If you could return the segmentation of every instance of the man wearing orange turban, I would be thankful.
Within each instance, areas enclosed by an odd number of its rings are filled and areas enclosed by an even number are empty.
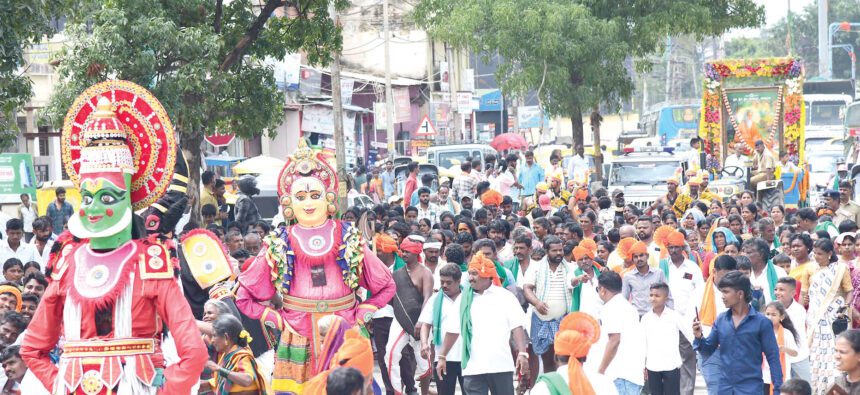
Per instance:
[[[615,393],[615,388],[603,382],[592,382],[592,378],[584,372],[582,365],[591,347],[600,337],[600,328],[596,319],[585,313],[574,312],[565,317],[561,324],[560,329],[556,337],[554,347],[559,366],[557,370],[540,376],[531,392],[532,395],[566,394],[589,395]]]
[[[442,329],[446,332],[436,366],[437,375],[445,376],[447,367],[446,356],[460,336],[462,336],[462,351],[461,360],[464,393],[487,393],[491,387],[494,393],[514,394],[513,379],[515,370],[526,381],[529,377],[529,370],[526,335],[522,325],[525,319],[525,315],[516,298],[512,293],[498,286],[500,282],[493,262],[478,252],[469,263],[469,286],[461,292],[460,314]],[[508,345],[512,338],[514,342],[515,350],[518,354],[515,365]]]
[[[631,246],[629,251],[636,269],[628,273],[623,278],[622,294],[637,310],[640,317],[650,310],[651,306],[649,298],[651,285],[660,282],[666,283],[665,276],[661,270],[654,268],[649,265],[649,256],[648,245],[642,241],[638,241]]]
[[[665,238],[665,247],[668,251],[668,257],[661,259],[659,265],[669,287],[671,297],[674,301],[674,305],[670,306],[672,310],[681,314],[686,314],[692,307],[694,296],[700,288],[704,287],[704,281],[701,270],[695,262],[687,258],[686,247],[686,240],[684,234],[676,230],[668,234]],[[696,370],[696,354],[692,347],[690,340],[681,335],[679,342],[682,360],[680,384],[681,393],[688,393],[694,390]]]
[[[373,391],[370,388],[373,378],[373,365],[374,356],[370,341],[362,336],[357,329],[353,328],[346,332],[344,342],[332,359],[331,365],[329,369],[320,373],[305,384],[305,393],[309,395],[327,395],[326,386],[329,375],[335,370],[339,368],[354,368],[360,371],[365,378],[369,393]]]
[[[502,204],[503,197],[500,193],[494,190],[490,189],[481,195],[481,203],[485,206],[492,206],[496,208]]]
[[[573,287],[571,305],[569,310],[573,312],[581,311],[596,317],[599,313],[601,303],[596,291],[600,274],[600,268],[594,261],[596,249],[596,244],[589,239],[581,241],[579,246],[575,247],[573,251],[574,258],[577,264],[569,284]]]

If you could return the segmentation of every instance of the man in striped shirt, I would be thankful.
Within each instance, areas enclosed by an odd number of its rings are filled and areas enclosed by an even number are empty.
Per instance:
[[[534,353],[541,356],[545,371],[555,371],[555,357],[552,345],[561,320],[566,314],[571,302],[571,291],[567,284],[568,275],[573,269],[564,261],[563,241],[555,236],[550,236],[543,242],[547,253],[546,259],[533,263],[528,269],[524,286],[524,296],[534,310],[531,321],[531,328],[529,332]]]

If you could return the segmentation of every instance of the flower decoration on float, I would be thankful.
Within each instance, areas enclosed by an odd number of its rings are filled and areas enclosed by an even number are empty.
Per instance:
[[[725,80],[739,78],[770,78],[780,80],[778,84],[778,101],[776,114],[781,115],[786,149],[790,155],[802,157],[802,144],[798,144],[804,138],[805,110],[802,94],[803,78],[803,65],[799,58],[766,58],[764,59],[739,59],[710,62],[705,64],[701,115],[700,116],[699,135],[705,142],[705,151],[716,157],[721,157],[720,150],[723,144],[723,111],[724,105],[730,122],[737,126],[731,108],[727,102],[725,91]],[[778,123],[780,116],[777,116],[770,127],[769,140],[773,143],[779,128]]]

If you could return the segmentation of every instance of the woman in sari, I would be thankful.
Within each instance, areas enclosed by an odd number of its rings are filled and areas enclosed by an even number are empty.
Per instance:
[[[803,306],[808,306],[809,302],[808,294],[810,285],[809,278],[817,269],[815,263],[812,262],[810,254],[812,252],[813,242],[810,236],[806,234],[795,234],[790,239],[789,246],[792,258],[791,268],[789,275],[797,280],[799,284],[799,297],[797,298]]]
[[[319,364],[316,368],[316,373],[326,370],[330,366],[332,358],[343,343],[345,334],[349,328],[347,323],[342,317],[335,315],[330,315],[320,319],[318,323],[320,334],[322,338],[322,343],[320,349],[322,358],[318,359]]]
[[[705,219],[704,214],[700,210],[696,208],[692,208],[687,210],[682,217],[681,222],[682,227],[686,233],[693,233],[697,232],[697,224]]]
[[[726,254],[725,248],[731,243],[739,243],[733,232],[727,228],[723,227],[718,227],[712,232],[707,241],[706,250],[710,246],[710,252],[714,254],[714,256],[710,261],[707,267],[708,268],[707,273],[702,273],[708,276],[712,273],[715,259],[721,255]]]
[[[814,243],[814,254],[816,270],[810,277],[809,300],[809,307],[807,320],[810,349],[811,384],[814,394],[824,394],[835,379],[838,374],[835,359],[835,336],[832,329],[832,325],[840,309],[851,305],[853,288],[851,282],[849,270],[845,264],[837,261],[832,241],[828,239],[820,239]]]
[[[213,343],[219,354],[218,363],[208,360],[205,367],[213,372],[213,378],[201,382],[199,393],[211,392],[215,395],[260,395],[269,393],[268,383],[263,374],[261,374],[248,344],[252,340],[248,334],[243,328],[239,319],[231,315],[222,315],[212,324],[215,334]]]

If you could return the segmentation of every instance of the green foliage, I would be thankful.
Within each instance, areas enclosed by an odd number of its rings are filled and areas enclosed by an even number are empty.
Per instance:
[[[543,106],[552,115],[571,116],[574,122],[574,140],[581,141],[581,132],[576,126],[584,110],[594,108],[604,103],[616,104],[630,96],[634,88],[631,72],[626,65],[630,59],[638,59],[661,50],[667,36],[690,35],[699,38],[718,35],[731,28],[759,25],[763,18],[763,9],[751,0],[698,0],[676,1],[605,0],[421,0],[413,16],[435,38],[485,54],[499,54],[506,60],[497,71],[497,78],[506,92],[522,95],[543,85],[540,95]],[[638,65],[640,70],[648,70],[649,64],[641,61]]]
[[[91,25],[77,23],[67,26],[70,45],[60,54],[58,72],[62,81],[57,87],[45,114],[58,127],[72,100],[89,85],[111,78],[130,80],[149,88],[162,103],[181,136],[196,137],[219,130],[247,138],[261,134],[265,130],[272,130],[282,119],[283,94],[276,89],[271,68],[261,63],[265,57],[282,58],[289,51],[307,50],[309,61],[323,63],[330,60],[332,50],[340,47],[339,31],[328,18],[327,3],[322,0],[304,2],[298,7],[298,18],[269,18],[258,31],[258,36],[251,37],[259,12],[259,2],[249,0],[224,2],[221,10],[209,0],[105,0],[90,16]],[[269,0],[265,5],[284,6],[282,1]],[[248,45],[235,52],[249,40]],[[184,147],[194,150],[198,147]]]
[[[790,28],[792,55],[803,58],[807,76],[814,76],[818,74],[818,13],[817,2],[807,5],[800,13],[792,13]],[[737,38],[728,42],[726,48],[726,56],[732,58],[757,57],[772,57],[787,56],[786,38],[789,31],[788,19],[784,18],[765,29],[760,38]],[[860,8],[855,0],[829,0],[828,17],[828,24],[846,21],[856,23],[860,22]],[[844,49],[833,48],[833,70],[834,78],[851,78],[850,59]],[[856,52],[860,52],[860,36],[856,27],[852,32],[838,31],[833,37],[833,44],[852,44]]]
[[[25,64],[24,51],[26,47],[53,33],[50,26],[51,17],[63,6],[62,2],[46,0],[0,0],[0,36],[0,148],[8,147],[15,137],[14,130],[18,128],[15,119],[15,111],[29,101],[32,96],[31,81],[18,70]]]

